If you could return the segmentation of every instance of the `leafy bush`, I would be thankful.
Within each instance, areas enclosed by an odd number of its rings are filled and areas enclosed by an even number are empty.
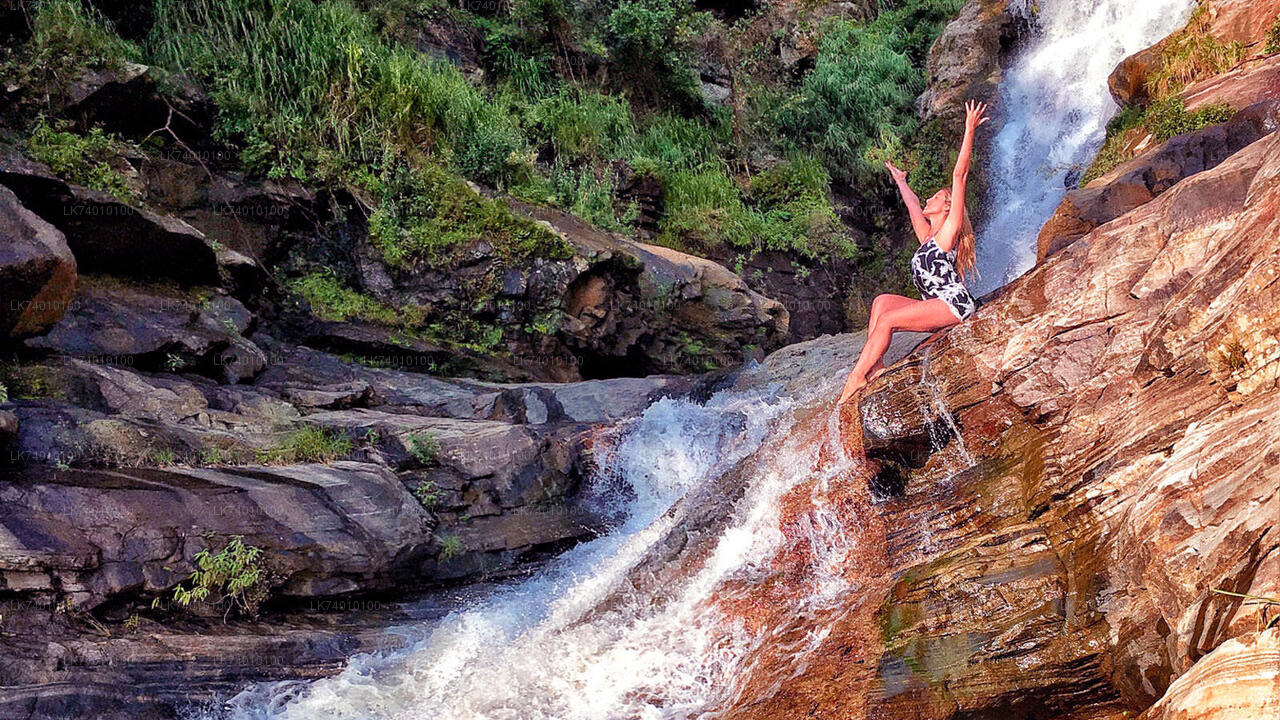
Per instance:
[[[621,0],[613,9],[605,22],[604,42],[609,51],[612,71],[617,77],[629,80],[628,89],[635,88],[648,100],[663,95],[679,104],[691,105],[698,96],[698,79],[685,58],[692,40],[709,19],[709,13],[694,12],[691,0]]]
[[[139,48],[116,34],[109,21],[93,8],[80,0],[41,0],[34,4],[32,16],[32,36],[24,51],[15,58],[9,67],[0,67],[0,74],[24,77],[40,85],[66,83],[86,67],[118,70],[127,62],[140,60],[142,54]]]
[[[261,548],[244,544],[242,536],[235,536],[216,554],[206,548],[198,552],[194,557],[196,568],[185,582],[189,587],[181,583],[174,588],[172,599],[178,606],[186,607],[195,602],[208,602],[213,605],[228,603],[227,612],[236,609],[253,616],[267,596]],[[159,607],[160,598],[153,601],[153,607]]]
[[[438,167],[429,164],[422,167],[395,166],[378,176],[368,175],[361,180],[365,188],[378,197],[378,204],[370,218],[370,239],[390,264],[408,267],[420,262],[437,267],[449,265],[463,252],[482,240],[490,244],[498,257],[513,262],[535,258],[568,259],[574,251],[563,239],[527,218],[517,216],[501,201],[482,197],[454,176]]]
[[[1280,17],[1277,18],[1269,30],[1266,36],[1266,43],[1264,49],[1264,53],[1269,54],[1280,53]]]
[[[440,500],[438,489],[434,481],[428,480],[418,483],[414,488],[412,493],[424,509],[431,509],[435,507],[439,504]]]
[[[534,104],[529,111],[529,119],[541,136],[548,138],[555,149],[558,158],[566,162],[577,162],[617,158],[623,154],[625,145],[633,139],[636,133],[629,104],[620,98],[595,92],[564,90]]]
[[[105,192],[127,202],[136,201],[136,194],[124,175],[112,165],[113,161],[121,164],[125,145],[96,126],[86,135],[79,135],[69,131],[70,123],[64,121],[56,125],[51,124],[42,116],[34,123],[25,144],[32,157],[49,166],[55,173],[72,182]]]

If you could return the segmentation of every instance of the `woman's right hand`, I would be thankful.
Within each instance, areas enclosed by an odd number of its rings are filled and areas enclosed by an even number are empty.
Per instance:
[[[885,165],[895,183],[904,181],[907,176],[907,172],[898,168],[890,161],[885,161]]]

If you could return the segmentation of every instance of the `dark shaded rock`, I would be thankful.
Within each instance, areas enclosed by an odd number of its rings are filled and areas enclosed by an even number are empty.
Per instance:
[[[0,186],[0,330],[0,337],[21,338],[46,332],[64,315],[75,292],[77,274],[76,261],[59,231],[22,206],[12,191]]]
[[[72,185],[73,201],[64,207],[62,215],[50,219],[65,233],[82,272],[97,272],[149,279],[171,279],[186,285],[217,284],[219,280],[217,256],[203,234],[183,221],[129,205],[105,193]]]
[[[27,341],[28,347],[101,362],[154,370],[192,370],[233,383],[256,375],[266,364],[266,355],[243,336],[235,320],[226,313],[243,318],[248,314],[233,298],[212,296],[204,303],[192,294],[158,286],[144,287],[101,278],[91,278],[83,282],[68,312],[48,335]]]

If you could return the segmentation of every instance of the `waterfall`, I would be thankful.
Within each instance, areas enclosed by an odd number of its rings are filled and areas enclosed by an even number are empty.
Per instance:
[[[745,652],[756,640],[717,605],[724,582],[770,560],[784,540],[779,521],[779,497],[798,482],[813,477],[812,443],[786,440],[796,402],[761,391],[725,391],[702,403],[667,398],[654,404],[601,451],[601,470],[590,492],[616,505],[620,520],[610,533],[568,551],[533,577],[449,616],[429,630],[403,633],[421,638],[411,647],[353,657],[340,675],[312,682],[281,682],[250,687],[230,701],[229,718],[315,718],[459,720],[599,720],[607,718],[684,718],[726,698]],[[663,604],[628,588],[628,576],[675,523],[674,503],[708,485],[768,444],[767,460],[754,462],[734,519],[719,535],[709,555],[679,578]],[[838,566],[841,550],[852,540],[843,524],[814,512],[806,529],[827,565]],[[818,571],[805,595],[835,598],[846,585]],[[835,383],[810,395],[812,403],[827,403],[839,390]],[[835,481],[841,462],[823,467],[828,478]]]
[[[410,720],[678,720],[732,715],[731,708],[769,697],[800,671],[835,623],[847,620],[868,564],[878,562],[868,539],[877,531],[859,464],[844,453],[837,416],[830,409],[844,377],[832,377],[794,398],[766,390],[727,390],[702,403],[664,398],[598,445],[600,471],[588,490],[616,516],[612,530],[561,555],[533,576],[436,621],[401,630],[408,646],[352,657],[344,671],[327,679],[263,684],[246,688],[214,716],[241,720],[381,719]],[[1095,1],[1041,0],[1036,11],[1040,32],[1011,68],[1001,92],[1005,122],[993,142],[993,212],[979,239],[979,260],[988,291],[1024,271],[1033,260],[1036,233],[1063,196],[1065,177],[1097,148],[1114,107],[1105,87],[1108,74],[1121,58],[1159,39],[1185,21],[1193,0]],[[709,503],[715,512],[696,516]]]
[[[989,210],[984,226],[978,229],[978,268],[983,278],[974,285],[975,294],[986,294],[1022,274],[1034,264],[1038,233],[1103,142],[1106,124],[1118,109],[1109,93],[1107,81],[1112,70],[1125,57],[1147,47],[1186,23],[1195,0],[1090,0],[1041,0],[1029,3],[1037,32],[1014,60],[1002,83],[998,100],[1003,110],[1002,124],[991,144]]]

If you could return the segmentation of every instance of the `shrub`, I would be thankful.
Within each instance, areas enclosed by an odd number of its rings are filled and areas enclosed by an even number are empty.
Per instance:
[[[687,56],[692,40],[709,19],[709,13],[694,12],[691,0],[621,0],[613,9],[604,24],[604,42],[609,52],[611,68],[614,75],[627,80],[629,89],[634,88],[642,97],[651,100],[664,95],[679,105],[698,104],[698,78],[689,65]]]
[[[69,131],[70,123],[65,121],[55,124],[49,123],[43,116],[34,123],[25,144],[32,157],[49,166],[55,173],[72,182],[105,192],[127,202],[137,201],[136,194],[123,174],[111,164],[123,162],[124,144],[95,126],[87,135],[79,135]]]
[[[242,536],[234,536],[216,555],[207,548],[200,551],[194,557],[196,568],[185,582],[189,587],[181,583],[173,589],[173,602],[182,607],[187,607],[193,602],[207,602],[213,605],[228,603],[227,612],[236,609],[250,615],[255,615],[260,605],[266,598],[265,573],[261,563],[262,553],[261,548],[244,544]],[[159,607],[160,598],[153,601],[153,607]]]
[[[1269,54],[1280,53],[1280,17],[1277,17],[1266,35],[1266,41],[1264,49],[1264,53]]]
[[[389,148],[414,155],[425,145],[458,171],[484,181],[502,183],[526,160],[524,139],[514,121],[447,62],[429,59],[410,49],[383,43],[366,16],[347,3],[331,0],[159,0],[151,43],[159,59],[173,68],[185,70],[204,80],[220,110],[220,137],[242,141],[247,165],[272,175],[334,177],[345,167],[374,161]]]
[[[558,159],[571,163],[616,158],[622,156],[624,148],[636,134],[629,104],[620,98],[593,92],[562,90],[561,92],[537,102],[529,110],[529,120],[543,137],[547,137],[555,149]]]
[[[414,487],[413,494],[423,508],[427,509],[431,509],[437,506],[440,501],[438,490],[434,481],[428,480],[421,482]]]
[[[572,256],[573,250],[563,239],[529,219],[517,216],[502,201],[482,197],[454,176],[435,165],[416,167],[396,165],[378,176],[366,175],[362,180],[364,187],[378,197],[378,204],[370,218],[370,240],[390,264],[407,267],[420,262],[437,267],[449,265],[463,252],[482,240],[490,244],[501,259],[513,262],[523,262],[533,258],[566,259]]]
[[[813,70],[805,77],[798,93],[779,109],[778,125],[802,138],[826,158],[832,170],[848,176],[870,169],[864,155],[882,135],[899,136],[915,122],[912,106],[915,98],[923,88],[923,76],[901,49],[902,37],[896,29],[841,20],[833,22],[826,28]]]
[[[291,464],[311,462],[330,463],[351,453],[353,447],[350,438],[341,432],[308,425],[289,434],[275,446],[258,452],[258,461],[263,464]]]
[[[456,535],[450,535],[444,537],[441,542],[440,559],[445,562],[460,554],[465,548],[461,538]]]
[[[408,310],[389,307],[344,285],[331,269],[327,268],[293,280],[289,284],[290,289],[309,303],[313,316],[328,322],[342,322],[355,319],[391,326],[409,325],[422,320],[421,315]]]
[[[0,68],[3,72],[23,76],[37,84],[59,84],[70,80],[84,68],[91,67],[118,70],[127,62],[140,60],[142,54],[137,46],[120,38],[114,31],[109,21],[89,5],[79,0],[41,0],[33,6],[31,39],[12,67]]]
[[[7,403],[9,400],[7,387],[2,383],[0,383],[0,403]]]

